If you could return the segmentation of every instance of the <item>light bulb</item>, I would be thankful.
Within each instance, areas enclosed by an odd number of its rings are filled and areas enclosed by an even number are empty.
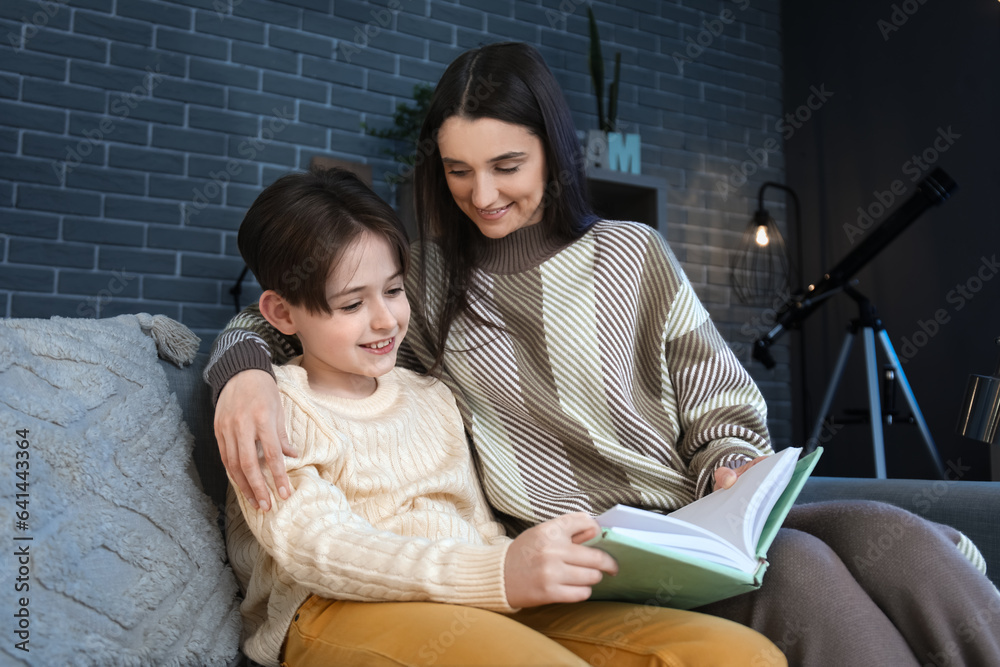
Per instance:
[[[769,238],[767,232],[767,228],[764,224],[757,227],[756,235],[755,239],[757,244],[761,246],[767,246],[769,242]]]

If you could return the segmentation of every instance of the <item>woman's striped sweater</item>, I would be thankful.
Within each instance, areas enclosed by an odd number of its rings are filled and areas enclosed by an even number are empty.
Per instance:
[[[450,331],[441,377],[454,392],[474,448],[485,493],[500,517],[515,531],[576,509],[596,514],[618,503],[668,512],[692,501],[709,490],[713,470],[720,466],[735,466],[770,450],[764,401],[751,378],[723,341],[662,237],[652,228],[635,223],[600,221],[580,239],[566,246],[553,243],[536,224],[487,243],[475,276],[482,293],[471,306],[484,320],[499,327],[475,326],[460,317]],[[250,308],[232,321],[218,340],[206,377],[217,392],[234,373],[247,368],[270,369],[269,350],[277,364],[284,361],[293,345]],[[419,370],[431,366],[429,325],[442,300],[439,292],[419,293],[415,279],[420,262],[427,262],[429,287],[440,285],[441,259],[434,245],[414,249],[408,292],[414,313],[398,364]]]

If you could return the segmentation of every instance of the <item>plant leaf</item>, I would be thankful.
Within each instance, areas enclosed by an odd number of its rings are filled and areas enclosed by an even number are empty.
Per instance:
[[[414,86],[413,93],[414,99],[412,103],[398,103],[393,116],[393,126],[385,129],[368,127],[366,123],[362,123],[363,131],[372,136],[392,140],[397,145],[393,148],[386,148],[382,151],[388,155],[392,155],[397,162],[410,167],[415,163],[420,129],[426,116],[434,89],[433,85],[426,83],[419,83]]]
[[[615,56],[615,62],[613,79],[609,89],[608,111],[607,118],[608,128],[606,131],[612,132],[616,130],[617,104],[618,100],[620,76],[621,62],[621,52],[617,52]]]
[[[588,6],[588,16],[590,31],[590,49],[588,55],[588,63],[594,85],[597,104],[597,111],[599,127],[603,130],[606,124],[603,107],[604,87],[604,68],[597,22],[592,7]]]

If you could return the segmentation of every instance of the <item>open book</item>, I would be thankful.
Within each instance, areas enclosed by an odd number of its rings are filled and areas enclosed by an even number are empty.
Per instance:
[[[619,575],[606,577],[593,590],[590,600],[622,600],[688,609],[753,590],[760,586],[767,567],[766,553],[822,452],[822,447],[799,460],[800,448],[788,448],[766,458],[744,472],[730,489],[718,490],[667,515],[619,505],[596,517],[603,534],[586,543],[609,552],[619,563]]]

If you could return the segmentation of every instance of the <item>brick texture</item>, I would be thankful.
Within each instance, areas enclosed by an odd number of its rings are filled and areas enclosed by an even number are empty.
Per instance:
[[[747,364],[758,311],[738,303],[728,286],[727,261],[756,205],[756,193],[762,182],[785,180],[780,128],[782,78],[779,0],[744,3],[727,0],[640,2],[636,0],[495,0],[332,0],[90,0],[80,3],[55,3],[44,25],[30,23],[39,5],[27,0],[9,0],[0,11],[0,145],[5,165],[0,172],[0,316],[103,315],[142,311],[165,313],[193,327],[208,346],[233,309],[230,289],[243,265],[233,254],[233,235],[250,200],[278,175],[324,155],[370,164],[375,175],[398,172],[385,149],[394,147],[367,135],[362,126],[387,127],[397,104],[409,102],[414,82],[435,82],[448,62],[467,47],[512,38],[537,45],[565,90],[580,136],[597,124],[587,65],[587,4],[595,8],[609,78],[614,52],[623,53],[618,122],[642,135],[643,173],[663,178],[669,189],[665,234],[727,340]],[[788,356],[780,349],[774,372],[753,369],[771,404],[777,444],[788,431]],[[128,283],[107,299],[114,271],[124,272]],[[394,191],[378,176],[375,191],[393,202]],[[783,219],[785,208],[769,201],[771,213]],[[243,295],[258,293],[248,283]]]

